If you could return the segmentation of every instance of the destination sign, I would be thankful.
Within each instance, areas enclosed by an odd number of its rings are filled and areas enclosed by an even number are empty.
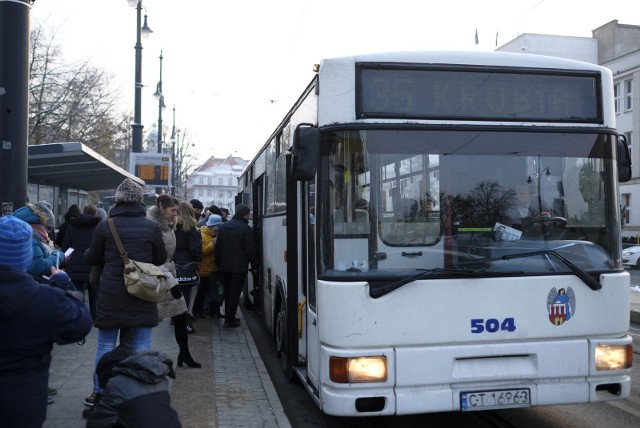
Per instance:
[[[477,67],[439,66],[411,67],[358,64],[357,71],[356,113],[358,118],[398,118],[476,120],[531,121],[589,123],[602,123],[601,101],[599,96],[600,84],[599,74],[592,72],[569,72],[550,70],[543,73],[539,70]]]
[[[136,153],[132,152],[130,155],[130,168],[132,173],[141,179],[145,181],[146,185],[168,186],[170,181],[170,156],[166,154],[148,153]]]

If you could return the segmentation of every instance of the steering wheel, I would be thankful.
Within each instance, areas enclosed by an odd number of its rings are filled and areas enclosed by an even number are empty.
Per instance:
[[[557,228],[562,229],[566,227],[568,223],[565,218],[556,216],[550,217],[538,217],[529,219],[528,223],[532,224],[539,223],[543,225],[551,225]]]
[[[523,232],[525,232],[529,239],[535,239],[554,240],[561,239],[565,232],[565,229],[568,223],[566,219],[562,217],[552,216],[550,217],[537,217],[529,219],[523,224]]]

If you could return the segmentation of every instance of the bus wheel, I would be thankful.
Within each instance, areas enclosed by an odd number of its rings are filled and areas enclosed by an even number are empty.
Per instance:
[[[275,338],[277,355],[280,360],[283,371],[288,382],[292,382],[295,378],[292,366],[287,362],[287,336],[288,332],[287,317],[286,303],[279,299],[280,302],[276,316],[275,331]]]

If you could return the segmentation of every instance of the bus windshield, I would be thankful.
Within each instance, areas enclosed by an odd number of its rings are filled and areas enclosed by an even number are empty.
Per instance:
[[[465,129],[405,130],[392,129],[331,131],[321,133],[321,163],[318,176],[317,221],[320,275],[360,276],[411,275],[420,269],[465,267],[480,270],[487,275],[511,272],[534,275],[572,272],[566,267],[540,252],[538,256],[509,258],[514,254],[553,249],[584,271],[598,272],[619,268],[619,227],[613,220],[617,201],[612,156],[615,134],[545,129],[536,131]]]

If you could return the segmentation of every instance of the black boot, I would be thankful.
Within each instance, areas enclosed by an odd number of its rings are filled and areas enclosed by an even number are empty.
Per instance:
[[[180,347],[180,352],[178,356],[177,363],[178,367],[182,367],[184,362],[188,367],[193,368],[201,368],[201,364],[193,360],[188,348],[184,348]]]
[[[177,362],[178,367],[182,367],[183,363],[186,363],[188,367],[195,368],[200,368],[201,364],[194,361],[190,353],[188,343],[188,338],[186,317],[186,313],[171,318],[175,321],[174,328],[175,337],[180,349]]]

